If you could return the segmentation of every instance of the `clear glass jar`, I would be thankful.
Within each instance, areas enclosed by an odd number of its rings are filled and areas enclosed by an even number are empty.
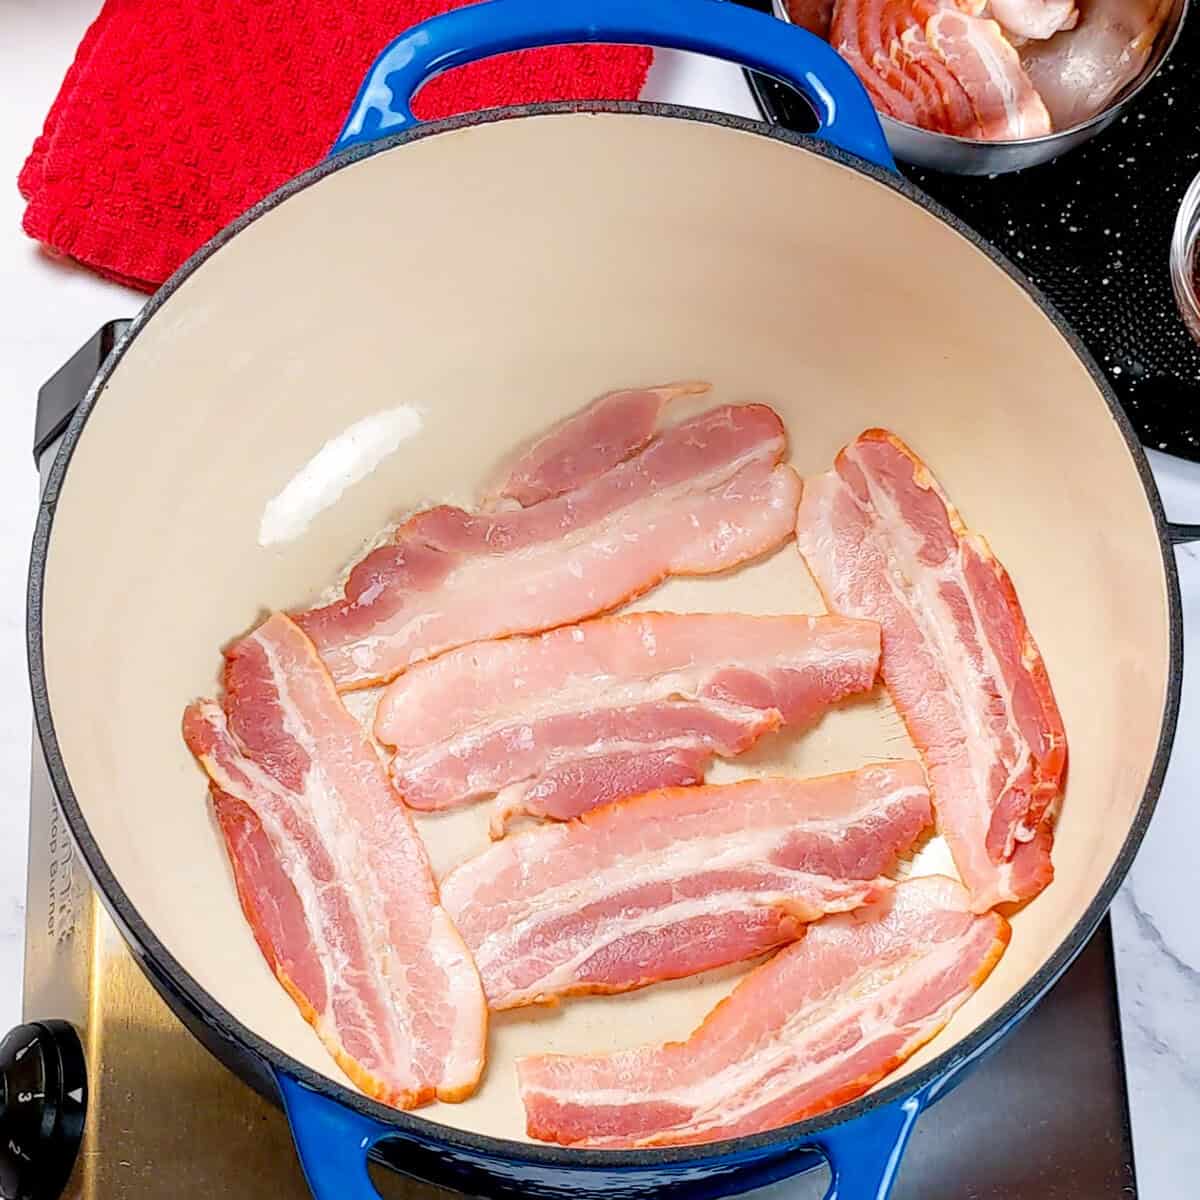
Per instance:
[[[1176,220],[1170,254],[1170,269],[1173,287],[1180,312],[1193,337],[1200,343],[1200,231],[1200,174],[1193,181],[1185,194]]]

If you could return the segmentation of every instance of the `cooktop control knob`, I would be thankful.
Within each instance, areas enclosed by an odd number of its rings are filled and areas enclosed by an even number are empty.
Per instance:
[[[0,1200],[57,1200],[70,1176],[82,1135],[87,1101],[86,1068],[82,1047],[73,1027],[64,1021],[47,1021],[22,1025],[12,1030],[0,1043]]]

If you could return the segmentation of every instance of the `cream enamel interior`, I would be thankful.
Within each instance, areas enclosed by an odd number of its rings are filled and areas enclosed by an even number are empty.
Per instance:
[[[241,914],[199,773],[178,735],[184,703],[216,689],[220,647],[271,607],[297,606],[322,588],[368,537],[397,514],[432,500],[468,501],[510,448],[605,389],[682,378],[712,379],[717,401],[768,401],[787,421],[793,462],[803,474],[825,470],[839,447],[869,425],[890,426],[915,447],[1011,571],[1061,704],[1071,748],[1070,778],[1055,849],[1056,883],[1015,918],[1012,947],[984,988],[908,1069],[928,1061],[993,1013],[1047,960],[1092,900],[1125,839],[1151,770],[1168,684],[1168,593],[1149,504],[1121,436],[1090,377],[1060,334],[1017,285],[950,227],[872,179],[796,147],[717,124],[631,114],[554,114],[460,128],[364,159],[299,192],[241,232],[169,297],[128,349],[91,415],[66,476],[49,546],[44,603],[45,662],[53,720],[73,790],[105,860],[155,934],[203,988],[256,1033],[330,1078],[346,1082],[263,963]],[[485,1086],[469,1103],[423,1110],[431,1120],[509,1137],[523,1136],[511,1058],[538,1049],[596,1050],[686,1035],[741,970],[712,977],[496,1018]],[[421,418],[374,467],[291,539],[258,544],[263,511],[320,449],[355,423],[404,404]],[[776,739],[713,777],[782,768],[813,774],[914,752],[889,704],[880,697],[840,709],[803,736]],[[820,599],[793,547],[726,577],[673,582],[642,600],[639,608],[821,611]],[[420,823],[440,869],[483,846],[487,806]]]

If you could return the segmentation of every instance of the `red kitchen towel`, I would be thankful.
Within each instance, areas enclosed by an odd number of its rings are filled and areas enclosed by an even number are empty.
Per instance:
[[[28,202],[22,225],[30,236],[108,277],[150,291],[214,233],[270,191],[322,158],[336,138],[365,73],[380,51],[398,32],[462,0],[357,0],[352,5],[319,0],[108,0],[84,39],[20,176],[19,188]],[[436,79],[423,89],[413,109],[425,119],[480,108],[553,99],[634,99],[644,82],[651,51],[635,48],[588,46],[529,51],[477,63]]]

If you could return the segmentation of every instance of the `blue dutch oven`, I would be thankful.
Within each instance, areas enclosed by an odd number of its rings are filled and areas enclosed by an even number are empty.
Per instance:
[[[276,192],[204,247],[149,303],[109,359],[65,435],[40,510],[31,569],[29,645],[37,726],[62,808],[97,887],[150,978],[191,1030],[221,1061],[285,1107],[308,1180],[318,1200],[367,1200],[369,1155],[412,1175],[472,1194],[529,1196],[731,1194],[829,1162],[829,1200],[884,1200],[915,1122],[1039,1001],[1090,937],[1129,866],[1151,815],[1174,730],[1181,662],[1179,605],[1168,530],[1141,448],[1086,352],[1017,271],[898,176],[868,97],[831,48],[803,32],[718,0],[497,0],[430,20],[399,37],[375,62],[329,160]],[[991,979],[933,1043],[868,1095],[820,1116],[755,1136],[674,1150],[596,1152],[545,1146],[523,1139],[511,1064],[523,1026],[499,1020],[482,1098],[405,1114],[366,1099],[338,1072],[260,960],[239,911],[199,776],[177,734],[183,705],[215,687],[215,649],[265,607],[293,607],[390,516],[483,479],[499,453],[609,386],[684,376],[712,378],[722,398],[766,399],[785,416],[800,471],[823,470],[839,447],[867,425],[889,425],[917,447],[1011,570],[1053,677],[1072,747],[1071,778],[1059,824],[1055,883],[1013,919],[1013,944]],[[417,124],[409,100],[436,73],[513,49],[578,42],[646,44],[718,56],[792,84],[809,99],[820,127],[808,138],[717,113],[646,103],[547,104]],[[528,1034],[588,1012],[597,1041],[677,1037],[715,993],[675,987],[567,1005]],[[787,548],[715,592],[663,590],[654,603],[738,605],[763,612],[814,603],[798,557]],[[804,738],[804,768],[851,766],[880,751],[870,714],[832,718]],[[470,852],[474,825],[423,825],[436,861]],[[404,403],[416,433],[371,442],[369,417]]]

